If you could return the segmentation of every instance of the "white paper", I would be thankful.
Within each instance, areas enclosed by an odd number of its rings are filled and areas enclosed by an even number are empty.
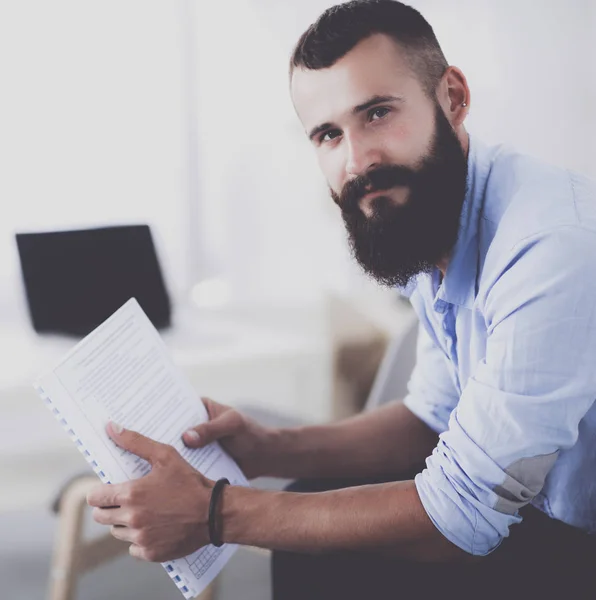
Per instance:
[[[182,432],[208,419],[207,412],[197,393],[182,373],[175,367],[160,336],[135,299],[131,299],[102,324],[73,348],[55,368],[39,379],[34,386],[104,483],[118,483],[141,477],[150,471],[150,466],[143,460],[117,447],[108,437],[105,428],[109,420],[163,443],[170,444],[195,468],[213,481],[226,476],[233,485],[247,485],[247,481],[236,464],[216,442],[202,449],[189,449],[181,441]],[[236,549],[232,544],[219,548],[209,545],[188,556],[162,564],[185,598],[194,598],[203,591],[224,566]]]

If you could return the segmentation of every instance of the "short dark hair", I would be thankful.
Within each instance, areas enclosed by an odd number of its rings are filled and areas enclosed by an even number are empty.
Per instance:
[[[296,67],[316,70],[330,67],[363,40],[374,34],[380,33],[388,35],[403,49],[411,67],[418,77],[427,95],[433,99],[437,85],[447,69],[448,64],[431,26],[417,10],[396,0],[354,0],[328,8],[301,36],[292,54],[290,65],[290,76]]]

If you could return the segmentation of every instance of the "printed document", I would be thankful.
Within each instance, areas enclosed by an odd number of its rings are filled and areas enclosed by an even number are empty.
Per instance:
[[[198,393],[174,364],[159,334],[135,299],[131,299],[71,350],[56,367],[37,381],[35,388],[104,483],[120,483],[146,475],[151,470],[148,462],[117,447],[104,430],[110,420],[162,443],[172,445],[193,467],[213,481],[226,476],[233,485],[247,485],[247,481],[238,466],[216,442],[201,449],[189,449],[182,442],[181,435],[186,430],[208,420],[208,415]],[[209,545],[188,556],[162,564],[185,598],[194,598],[202,592],[225,565],[235,550],[235,546],[225,545],[219,548]]]

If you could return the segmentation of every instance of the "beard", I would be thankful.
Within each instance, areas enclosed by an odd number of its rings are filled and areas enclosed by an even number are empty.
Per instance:
[[[435,131],[429,152],[421,160],[415,169],[400,165],[382,165],[348,182],[339,195],[331,190],[332,197],[341,209],[352,254],[365,272],[383,285],[404,287],[418,274],[431,272],[436,264],[450,255],[457,241],[461,211],[467,188],[467,161],[461,144],[440,106],[435,104]],[[395,186],[405,186],[409,191],[405,204],[397,206],[390,197],[381,195],[372,200],[371,215],[367,217],[362,211],[359,204],[362,197],[371,192],[388,190]]]

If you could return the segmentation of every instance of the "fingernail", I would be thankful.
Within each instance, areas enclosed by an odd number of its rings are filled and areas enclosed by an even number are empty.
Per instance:
[[[121,434],[123,432],[124,428],[119,424],[112,421],[110,422],[112,431],[117,434]]]
[[[194,442],[198,442],[200,438],[200,435],[194,430],[189,430],[185,432],[187,439]]]

